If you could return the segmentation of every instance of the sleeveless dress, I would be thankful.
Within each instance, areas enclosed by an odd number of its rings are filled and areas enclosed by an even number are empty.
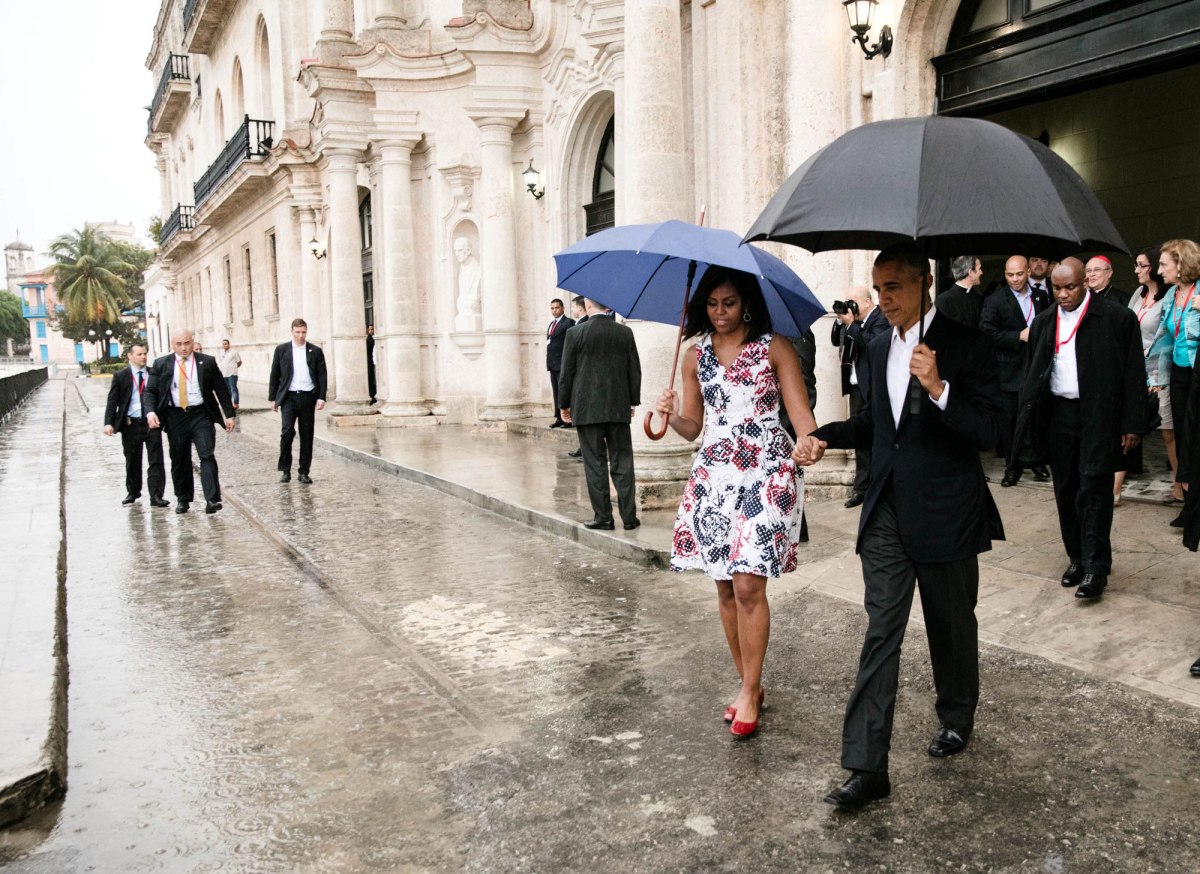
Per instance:
[[[670,565],[673,570],[702,569],[715,580],[730,580],[735,572],[775,578],[796,569],[800,519],[803,505],[803,471],[792,462],[793,442],[779,421],[781,394],[778,378],[767,357],[772,334],[746,344],[728,369],[720,364],[708,334],[695,346],[705,417],[702,447],[696,457],[676,519]]]

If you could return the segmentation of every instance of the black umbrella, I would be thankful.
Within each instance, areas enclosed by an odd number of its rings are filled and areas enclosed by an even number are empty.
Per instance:
[[[844,249],[881,249],[896,242],[916,242],[932,259],[965,255],[1037,254],[1056,259],[1085,250],[1129,251],[1091,189],[1063,159],[1035,140],[984,120],[933,116],[879,121],[851,130],[811,156],[778,190],[746,235],[745,242],[763,240],[793,244],[814,252]]]

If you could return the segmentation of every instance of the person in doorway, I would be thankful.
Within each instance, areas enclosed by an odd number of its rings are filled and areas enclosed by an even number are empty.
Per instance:
[[[238,409],[240,405],[240,397],[238,389],[238,371],[242,364],[242,359],[239,353],[232,348],[228,339],[223,339],[221,352],[217,356],[218,365],[223,378],[225,379],[234,410]]]
[[[977,620],[975,614],[979,576],[978,556],[1005,533],[985,480],[979,452],[996,444],[1000,428],[999,375],[990,338],[929,308],[921,318],[932,280],[924,252],[909,242],[887,248],[876,257],[871,280],[893,331],[875,340],[870,351],[871,387],[867,408],[847,421],[826,424],[798,443],[795,459],[805,465],[819,461],[826,448],[872,447],[871,485],[861,512],[857,548],[862,562],[868,623],[856,683],[847,705],[842,738],[842,764],[852,775],[824,799],[842,810],[855,809],[891,793],[888,762],[902,645],[915,587],[919,585],[933,671],[939,728],[926,752],[938,759],[963,752],[972,734],[979,691]]]
[[[126,495],[121,504],[130,505],[140,498],[143,484],[142,462],[144,451],[147,461],[146,477],[150,496],[150,504],[155,507],[167,507],[170,503],[164,498],[165,482],[161,430],[148,427],[146,412],[143,402],[149,376],[147,365],[147,347],[141,343],[134,343],[125,351],[129,366],[114,374],[105,407],[103,433],[109,436],[120,433],[126,469]]]
[[[175,513],[186,514],[194,497],[194,478],[192,464],[192,446],[199,458],[202,489],[206,500],[205,513],[212,514],[222,509],[218,466],[215,456],[215,425],[223,422],[226,432],[232,432],[237,422],[225,382],[214,357],[194,352],[193,332],[184,330],[172,335],[173,353],[159,358],[152,367],[143,399],[148,428],[155,429],[166,427],[171,461],[171,475],[177,503]]]
[[[781,424],[780,409],[785,408],[798,433],[809,434],[815,425],[798,358],[790,341],[772,334],[772,324],[757,278],[742,272],[711,266],[704,274],[687,308],[684,338],[700,337],[693,354],[683,357],[682,401],[672,389],[662,392],[655,407],[675,432],[688,441],[704,435],[676,517],[670,565],[673,570],[701,569],[715,581],[722,627],[742,685],[723,715],[734,738],[746,738],[756,733],[764,700],[762,670],[769,636],[770,614],[766,596],[767,580],[795,570],[803,504],[803,476],[792,457],[794,445]]]
[[[272,412],[281,411],[280,449],[277,468],[280,472],[280,483],[288,483],[291,478],[292,446],[298,423],[300,442],[298,466],[298,482],[305,484],[313,484],[310,475],[315,423],[315,412],[324,409],[327,390],[327,372],[322,349],[306,341],[307,325],[304,319],[296,318],[291,323],[292,340],[277,346],[273,355],[268,388]]]
[[[564,306],[561,299],[555,298],[550,303],[551,320],[547,329],[546,365],[550,378],[555,415],[551,428],[560,428],[566,426],[560,415],[559,400],[559,381],[562,359],[562,354],[568,329],[575,324],[574,320],[564,316]]]
[[[616,322],[611,310],[588,299],[585,304],[589,318],[585,325],[569,329],[565,340],[559,390],[563,422],[575,425],[579,437],[593,518],[583,523],[587,529],[614,530],[614,524],[608,483],[610,476],[618,494],[618,506],[625,530],[636,529],[640,524],[637,514],[630,420],[640,401],[641,369],[634,334],[630,328]]]
[[[366,352],[368,387],[369,403],[373,404],[377,402],[376,348],[374,333],[375,335],[375,330],[373,325],[368,325],[366,329]]]

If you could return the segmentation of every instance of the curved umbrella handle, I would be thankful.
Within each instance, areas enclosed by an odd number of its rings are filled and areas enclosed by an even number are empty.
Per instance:
[[[668,420],[666,416],[663,417],[661,430],[656,432],[653,427],[654,411],[647,411],[644,421],[644,432],[648,438],[655,441],[663,439],[667,432],[668,428]]]

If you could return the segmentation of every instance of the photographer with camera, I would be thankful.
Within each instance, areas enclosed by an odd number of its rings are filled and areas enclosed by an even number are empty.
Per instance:
[[[842,395],[849,397],[849,410],[851,417],[865,408],[868,395],[869,369],[866,365],[866,355],[869,344],[877,336],[888,331],[890,326],[873,302],[870,290],[865,286],[857,286],[848,291],[846,300],[833,302],[832,307],[835,317],[831,337],[832,344],[840,349]],[[863,502],[869,482],[870,449],[856,449],[856,470],[852,493],[845,506],[852,509]]]

